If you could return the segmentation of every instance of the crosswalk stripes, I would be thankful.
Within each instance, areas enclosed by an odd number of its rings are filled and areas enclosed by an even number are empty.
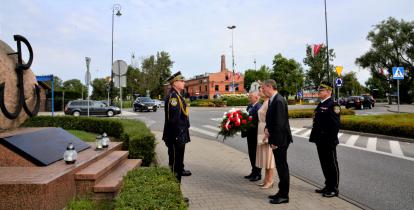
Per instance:
[[[189,130],[204,134],[211,137],[217,137],[217,133],[215,133],[199,128],[191,126],[189,129]]]
[[[359,137],[358,135],[351,135],[347,142],[346,141],[346,145],[350,146],[354,146],[354,145]]]
[[[389,141],[391,152],[392,154],[399,155],[403,155],[403,154],[402,150],[398,141]]]
[[[219,128],[215,126],[207,125],[203,125],[203,127],[211,129],[211,130],[220,131],[220,128]]]
[[[295,135],[298,133],[299,133],[307,128],[290,128],[293,130],[292,134]]]
[[[368,137],[367,147],[366,147],[367,149],[372,151],[376,151],[377,138],[375,137],[370,137],[369,139]]]

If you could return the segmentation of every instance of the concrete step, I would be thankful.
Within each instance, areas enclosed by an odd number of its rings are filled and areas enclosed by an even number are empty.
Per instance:
[[[97,200],[102,200],[104,199],[109,200],[114,198],[118,192],[121,186],[123,177],[127,174],[127,172],[133,169],[138,167],[142,164],[142,160],[140,159],[128,159],[124,161],[119,165],[110,173],[97,183],[95,185],[93,188],[94,194],[94,199]]]
[[[92,164],[85,168],[75,174],[75,180],[98,180],[106,174],[113,168],[128,158],[128,151],[114,151],[112,152],[101,159]]]

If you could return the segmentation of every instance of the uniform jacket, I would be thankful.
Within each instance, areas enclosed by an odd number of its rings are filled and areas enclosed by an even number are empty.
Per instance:
[[[266,115],[266,128],[268,129],[269,135],[268,143],[275,145],[279,147],[286,146],[292,142],[293,142],[289,123],[288,116],[288,107],[285,98],[278,93],[277,93],[274,98],[269,104],[268,109]]]
[[[163,140],[167,143],[175,143],[173,142],[187,143],[190,141],[189,128],[190,126],[188,114],[189,113],[185,114],[187,106],[184,97],[177,93],[175,89],[171,89],[170,93],[165,99],[165,108],[164,106],[165,114],[165,120],[163,134]]]
[[[335,106],[339,106],[330,98],[325,101],[320,103],[319,103],[314,112],[313,126],[309,140],[311,142],[334,146],[339,143],[338,138],[338,134],[340,126],[340,114],[334,111]]]
[[[253,137],[257,136],[257,128],[259,119],[258,118],[258,110],[261,108],[262,104],[261,105],[258,101],[254,106],[251,104],[248,105],[246,110],[252,118],[252,125],[253,125],[250,129],[245,132],[242,132],[242,137],[252,136]]]

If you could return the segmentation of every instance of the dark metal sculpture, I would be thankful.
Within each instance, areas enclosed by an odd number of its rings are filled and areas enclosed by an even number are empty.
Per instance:
[[[30,44],[26,38],[20,35],[14,35],[14,39],[17,43],[17,52],[8,54],[8,55],[12,55],[17,54],[18,58],[18,61],[16,65],[16,69],[18,94],[18,101],[15,107],[14,112],[9,112],[5,105],[4,97],[5,83],[0,83],[0,107],[4,115],[9,119],[16,119],[19,115],[23,106],[24,111],[31,117],[36,116],[39,110],[40,100],[40,89],[38,85],[35,85],[34,89],[34,93],[36,102],[35,105],[34,110],[29,110],[29,109],[26,103],[26,99],[24,93],[24,85],[23,74],[25,70],[29,69],[32,63],[33,59],[33,53],[32,48]],[[29,53],[29,59],[25,65],[22,60],[21,43],[22,42],[27,46]]]

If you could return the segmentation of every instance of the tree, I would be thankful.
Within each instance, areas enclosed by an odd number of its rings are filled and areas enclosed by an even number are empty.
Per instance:
[[[327,81],[328,79],[328,73],[326,65],[327,55],[326,51],[327,47],[322,45],[320,50],[319,53],[314,56],[313,57],[312,48],[309,44],[306,47],[306,57],[303,61],[305,65],[309,66],[309,68],[306,73],[306,78],[305,82],[306,86],[312,87],[314,88],[318,87],[321,82],[323,81]],[[330,64],[329,68],[330,82],[332,82],[333,76],[336,75],[333,64],[332,63],[335,57],[335,54],[333,49],[329,49],[329,58]]]
[[[367,38],[371,43],[371,48],[364,54],[360,57],[356,59],[355,63],[364,68],[368,68],[371,72],[372,77],[379,79],[385,82],[387,81],[393,85],[393,90],[389,91],[396,91],[396,81],[389,77],[383,76],[382,71],[387,71],[388,75],[392,75],[392,67],[404,67],[405,71],[407,72],[404,80],[400,81],[400,102],[411,103],[414,97],[413,88],[414,90],[414,21],[405,21],[403,20],[399,21],[394,18],[390,17],[388,19],[383,21],[379,24],[375,25],[373,30],[368,33]]]
[[[297,91],[303,86],[304,77],[303,70],[300,64],[293,59],[288,59],[284,57],[280,54],[275,55],[273,61],[273,65],[271,77],[276,81],[278,88],[278,92],[285,96],[287,99],[289,95],[296,95]]]
[[[107,88],[108,82],[103,78],[97,78],[92,81],[91,85],[93,89],[92,92],[91,99],[96,100],[102,100],[107,99]],[[116,96],[117,95],[114,89],[114,94],[112,95]]]
[[[370,92],[372,94],[374,98],[384,98],[386,97],[386,93],[389,92],[389,84],[387,80],[380,79],[379,77],[375,77],[371,76],[365,83],[366,87]]]
[[[356,74],[355,72],[349,72],[351,73],[344,74],[342,78],[343,82],[343,84],[339,89],[340,93],[340,97],[346,96],[357,95],[362,95],[360,94],[364,93],[364,88],[359,82],[357,79]]]
[[[63,80],[61,79],[57,76],[53,76],[54,84],[54,90],[57,91],[61,90],[62,86]],[[51,82],[52,81],[47,81],[45,82],[48,86],[52,87]]]
[[[270,78],[271,71],[270,68],[264,65],[263,65],[257,70],[249,69],[245,71],[244,76],[244,88],[245,90],[249,90],[251,85],[254,81],[259,81],[257,80],[263,81]]]
[[[126,89],[127,94],[128,94],[134,97],[134,94],[141,93],[142,91],[138,85],[142,83],[141,73],[138,68],[135,68],[131,66],[129,66],[127,72],[127,91]]]
[[[83,85],[79,79],[70,79],[72,80],[68,80],[64,82],[63,83],[63,90],[67,91],[71,91],[80,93],[80,95],[87,96],[87,89],[85,85]]]

